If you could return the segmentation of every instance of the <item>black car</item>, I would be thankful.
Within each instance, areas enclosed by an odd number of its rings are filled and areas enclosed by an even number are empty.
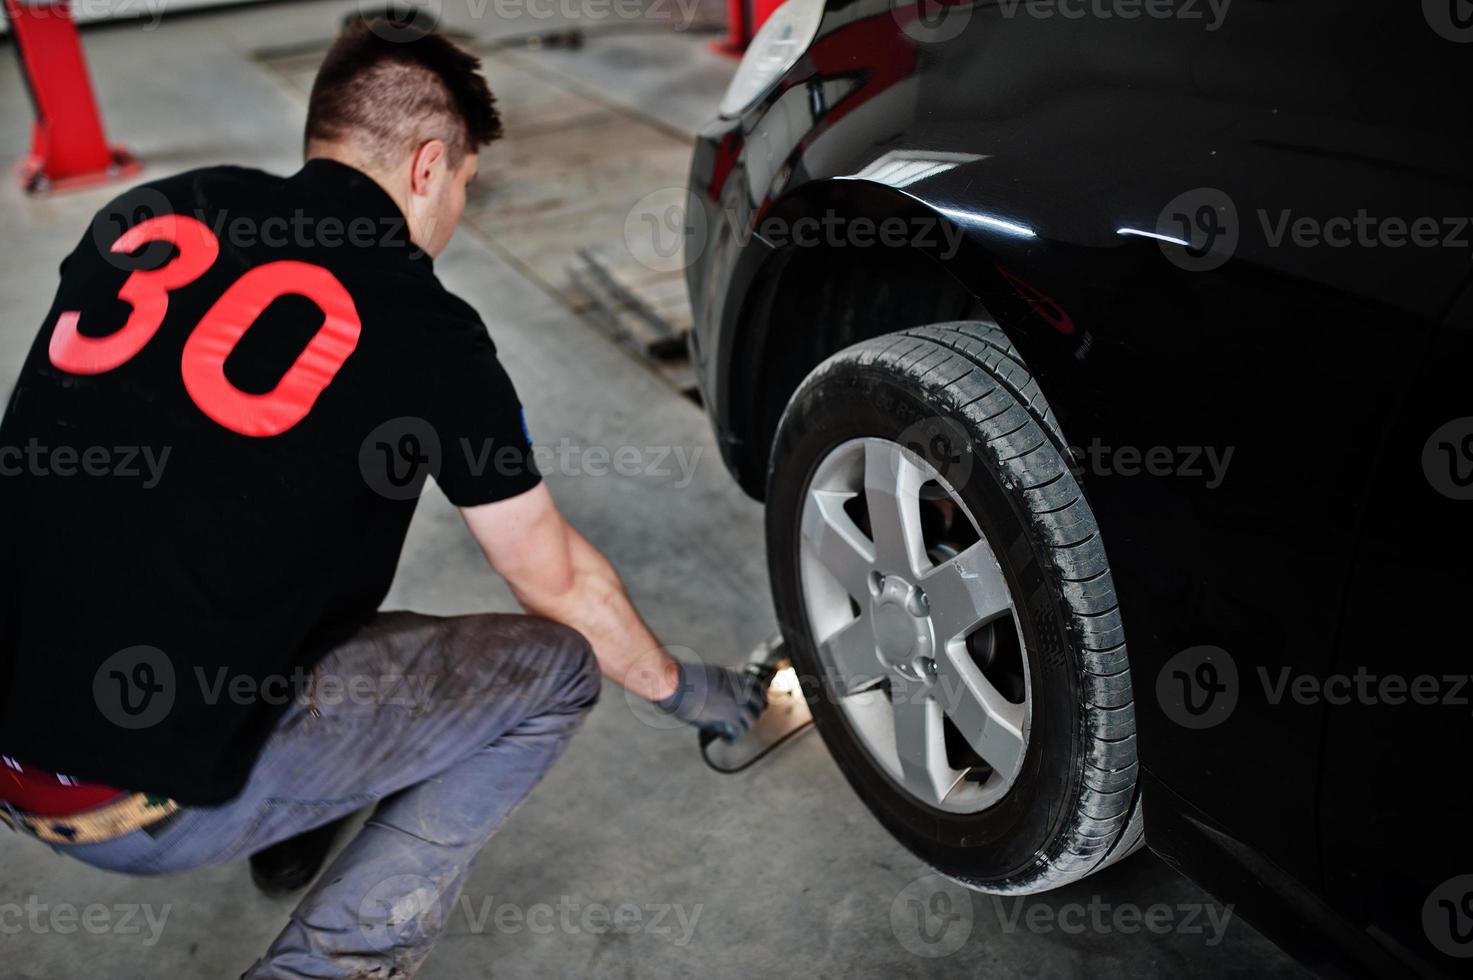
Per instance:
[[[1028,894],[1079,879],[1146,845],[1244,913],[1312,967],[1329,973],[1457,974],[1473,953],[1473,688],[1467,624],[1473,551],[1473,265],[1472,19],[1460,0],[1351,5],[1328,2],[789,0],[762,29],[695,152],[686,225],[693,356],[726,463],[747,493],[766,502],[768,562],[781,626],[825,743],[859,795],[896,838],[943,873],[987,893]]]

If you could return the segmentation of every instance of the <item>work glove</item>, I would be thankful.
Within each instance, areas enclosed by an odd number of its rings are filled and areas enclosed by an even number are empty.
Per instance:
[[[672,696],[653,703],[660,709],[704,732],[710,732],[728,741],[733,741],[749,729],[766,706],[766,689],[760,679],[748,673],[699,663],[680,662],[678,686]]]

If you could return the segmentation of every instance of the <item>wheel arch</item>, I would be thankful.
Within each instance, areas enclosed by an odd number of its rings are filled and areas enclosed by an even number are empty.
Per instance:
[[[721,365],[730,463],[742,488],[755,499],[764,499],[769,452],[782,410],[805,376],[825,358],[846,347],[883,334],[948,320],[985,319],[997,322],[1024,353],[1037,345],[1029,337],[1058,323],[1022,277],[1017,254],[951,217],[941,206],[889,186],[865,180],[837,179],[810,182],[775,203],[753,222],[760,229],[775,218],[779,227],[792,228],[801,219],[837,216],[840,220],[902,218],[918,237],[902,247],[787,244],[748,249],[757,268],[734,280],[750,282],[724,329],[726,354]]]

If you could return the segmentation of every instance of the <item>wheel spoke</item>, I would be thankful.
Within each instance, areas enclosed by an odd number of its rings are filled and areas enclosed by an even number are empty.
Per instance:
[[[868,575],[874,564],[874,547],[844,510],[844,503],[856,494],[836,491],[811,491],[809,506],[804,508],[802,535],[812,548],[819,561],[851,596],[862,602],[869,600]]]
[[[953,644],[954,649],[943,649],[937,660],[938,673],[933,688],[933,695],[943,713],[948,716],[971,746],[1006,782],[1011,783],[1021,762],[1024,751],[1023,728],[1026,707],[1006,700],[986,678],[960,644]]]
[[[936,805],[943,801],[961,774],[950,768],[946,760],[942,711],[940,705],[928,695],[923,684],[891,677],[891,691],[896,748],[903,782],[909,791],[924,801]]]
[[[828,674],[834,686],[841,695],[849,695],[873,686],[883,675],[883,670],[878,660],[873,631],[867,613],[837,630],[819,645],[828,669]]]
[[[1013,629],[1012,619],[1020,614],[991,544],[956,491],[921,458],[882,437],[862,437],[845,440],[821,460],[811,476],[799,516],[799,567],[801,591],[825,693],[840,708],[849,732],[901,791],[919,804],[954,813],[981,813],[1008,794],[1023,767],[1033,715],[1030,703],[1012,704],[1001,692],[1013,690],[1000,676],[990,680],[969,648],[968,637],[977,631]],[[939,517],[934,541],[922,533],[922,517],[932,517],[921,491],[937,481]],[[969,762],[952,761],[964,739]],[[1023,691],[1032,693],[1024,657]],[[970,521],[972,534],[955,522]]]
[[[898,445],[873,438],[865,443],[865,488],[876,556],[882,570],[913,575],[924,566],[924,544],[920,525],[919,494],[924,478],[922,471]]]
[[[918,584],[927,597],[939,644],[967,634],[982,624],[1011,609],[1011,602],[1005,581],[985,539],[972,545],[960,554],[941,564],[919,580]]]

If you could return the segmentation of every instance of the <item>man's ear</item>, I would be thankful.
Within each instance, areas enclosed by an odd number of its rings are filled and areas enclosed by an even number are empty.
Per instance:
[[[429,194],[436,167],[446,160],[446,145],[441,139],[431,139],[423,144],[416,150],[411,162],[412,164],[410,189],[412,194],[423,196]]]

